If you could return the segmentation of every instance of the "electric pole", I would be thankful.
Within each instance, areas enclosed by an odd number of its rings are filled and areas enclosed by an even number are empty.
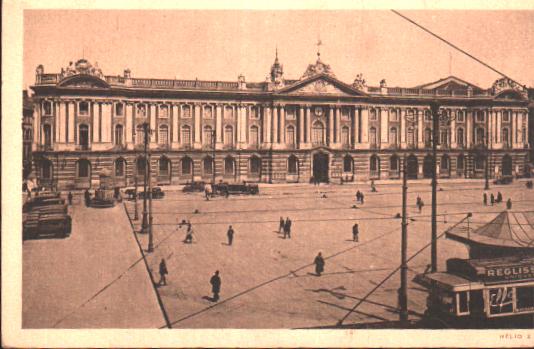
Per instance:
[[[408,319],[407,298],[407,219],[406,214],[407,208],[407,163],[406,156],[404,156],[403,163],[403,171],[402,194],[402,220],[401,227],[402,225],[401,246],[401,270],[400,268],[401,276],[401,283],[399,295],[400,319],[401,323],[405,323]]]
[[[144,160],[143,158],[144,164],[144,181],[143,186],[144,190],[143,195],[143,203],[142,222],[142,226],[141,233],[148,233],[148,223],[147,200],[147,185],[148,173],[149,169],[148,158],[148,153],[147,149],[148,145],[148,123],[143,123],[144,141]]]
[[[432,183],[431,181],[432,189],[432,198],[431,229],[431,272],[437,272],[437,146],[439,139],[440,118],[439,111],[439,105],[435,100],[430,104],[432,116]]]

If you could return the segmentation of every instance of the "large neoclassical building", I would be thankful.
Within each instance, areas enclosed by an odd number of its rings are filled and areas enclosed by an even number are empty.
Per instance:
[[[242,74],[234,81],[169,80],[132,77],[127,68],[122,75],[103,75],[99,67],[81,59],[56,73],[45,73],[43,65],[37,66],[34,93],[33,171],[41,184],[56,186],[60,189],[88,188],[98,185],[99,173],[112,173],[118,186],[130,186],[143,175],[147,161],[143,156],[144,123],[148,123],[151,131],[149,137],[151,177],[159,184],[177,184],[195,180],[270,182],[308,182],[313,177],[318,180],[335,182],[371,179],[394,179],[400,177],[401,160],[406,158],[408,175],[412,178],[428,178],[432,172],[431,141],[432,117],[429,106],[433,100],[441,105],[440,113],[450,120],[440,125],[437,166],[440,178],[458,177],[483,178],[487,163],[489,176],[524,174],[528,151],[528,99],[526,89],[507,79],[497,80],[491,88],[484,89],[452,76],[430,83],[408,88],[387,86],[383,79],[377,87],[368,86],[360,74],[351,84],[338,80],[330,66],[322,62],[319,53],[316,62],[308,65],[300,79],[286,79],[277,56],[265,82],[247,82]]]

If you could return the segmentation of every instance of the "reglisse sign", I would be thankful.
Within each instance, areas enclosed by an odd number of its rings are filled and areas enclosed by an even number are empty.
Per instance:
[[[482,278],[485,283],[495,283],[509,281],[515,281],[530,280],[534,279],[534,263],[522,263],[512,265],[508,264],[504,265],[500,265],[486,266]]]

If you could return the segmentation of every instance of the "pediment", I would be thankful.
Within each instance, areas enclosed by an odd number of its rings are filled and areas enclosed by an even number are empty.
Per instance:
[[[70,87],[91,88],[108,88],[111,86],[107,82],[95,76],[91,75],[79,74],[81,75],[76,75],[67,77],[59,82],[57,86],[66,87]]]
[[[449,76],[449,77],[425,84],[416,86],[415,88],[423,89],[427,89],[436,90],[434,89],[443,90],[467,90],[470,86],[474,90],[481,90],[481,88],[475,85],[458,78],[454,76]]]
[[[363,92],[359,91],[348,85],[330,76],[322,74],[304,80],[300,80],[293,84],[285,87],[277,92],[277,94],[298,95],[316,95],[349,96],[360,96],[365,95]]]

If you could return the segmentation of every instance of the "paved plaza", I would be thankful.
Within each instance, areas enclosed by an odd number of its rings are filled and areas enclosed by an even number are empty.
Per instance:
[[[154,288],[138,244],[147,249],[148,235],[133,232],[128,218],[132,219],[136,232],[140,227],[140,220],[134,221],[134,201],[126,201],[110,209],[85,208],[77,199],[70,209],[73,219],[73,231],[68,239],[26,240],[23,244],[23,328],[159,328],[167,326],[165,314],[173,328],[309,328],[333,326],[343,317],[346,325],[398,320],[397,295],[399,272],[382,282],[400,263],[400,219],[395,217],[401,210],[400,183],[378,184],[376,193],[370,193],[369,184],[323,185],[260,185],[260,195],[219,197],[206,202],[203,193],[183,193],[178,187],[165,189],[165,199],[153,200],[154,220],[154,253],[144,253],[154,281],[159,281],[159,262],[165,257],[169,273],[166,286]],[[415,181],[409,185],[408,257],[423,249],[409,264],[409,307],[411,320],[419,320],[425,308],[426,290],[411,281],[416,274],[422,272],[430,261],[430,248],[423,248],[430,242],[430,186],[428,181]],[[443,181],[438,194],[438,235],[472,212],[471,226],[475,228],[489,221],[505,208],[504,204],[482,206],[482,181],[463,182]],[[505,201],[511,196],[514,210],[533,209],[534,191],[524,189],[523,181],[505,186],[492,186],[490,192],[501,191]],[[438,245],[439,269],[444,270],[446,258],[467,256],[467,250],[462,244],[441,238]],[[216,270],[220,271],[222,284],[219,302],[213,302],[209,280]],[[291,239],[285,239],[278,232],[280,216],[293,220]],[[312,263],[319,251],[326,259],[325,273],[317,277]],[[194,232],[193,244],[183,243],[187,228],[176,225],[183,220],[191,221]],[[365,195],[365,203],[354,208],[354,194],[359,188]],[[360,226],[359,242],[352,241],[352,226],[356,221]],[[232,246],[228,246],[226,233],[229,225],[233,226],[235,234]],[[414,204],[419,194],[425,203],[421,214]],[[348,313],[363,297],[377,287],[353,312]],[[140,219],[143,202],[138,201]]]
[[[258,196],[218,197],[206,202],[203,193],[183,193],[178,190],[167,190],[164,200],[153,200],[155,253],[146,255],[155,280],[159,280],[159,264],[164,257],[168,268],[167,285],[157,288],[173,328],[306,328],[332,326],[345,317],[343,324],[373,323],[398,319],[397,296],[400,275],[396,272],[386,283],[380,284],[400,263],[401,220],[395,217],[401,210],[400,183],[377,184],[378,193],[370,193],[369,184],[324,185],[262,185]],[[438,195],[438,235],[465,217],[467,212],[474,213],[469,223],[475,228],[489,221],[505,208],[505,204],[482,206],[483,181],[442,181]],[[428,180],[409,183],[408,257],[412,256],[430,242],[431,187]],[[409,302],[410,318],[417,321],[425,310],[426,291],[410,280],[430,263],[430,248],[426,248],[409,262]],[[514,210],[531,209],[534,202],[534,191],[524,190],[524,182],[503,186],[491,185],[490,192],[501,191],[505,201],[511,196]],[[444,271],[446,259],[453,257],[467,258],[467,248],[462,244],[441,238],[438,245],[439,269]],[[217,269],[222,279],[221,298],[217,304],[211,301],[210,278]],[[291,239],[285,239],[277,232],[280,216],[293,220]],[[313,259],[321,251],[326,260],[325,273],[319,277],[314,274]],[[195,237],[192,244],[184,244],[186,228],[177,226],[184,218],[192,223]],[[354,208],[354,195],[357,189],[364,191],[365,203]],[[360,231],[359,242],[352,242],[352,224],[359,223]],[[226,233],[229,225],[233,226],[235,233],[233,245],[228,246]],[[370,291],[379,285],[378,289],[346,317],[350,310]],[[420,214],[415,205],[418,194],[426,204]],[[147,247],[147,235],[137,234],[142,246]],[[129,216],[133,217],[133,202],[125,202]],[[139,230],[140,220],[134,222]],[[139,202],[139,214],[143,205]]]

